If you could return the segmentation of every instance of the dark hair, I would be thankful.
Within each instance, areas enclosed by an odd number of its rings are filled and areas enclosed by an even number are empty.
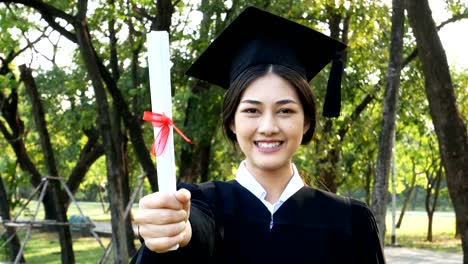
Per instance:
[[[231,130],[231,125],[234,119],[235,114],[242,95],[246,88],[255,80],[271,72],[276,75],[285,79],[295,88],[302,105],[304,113],[305,122],[309,122],[310,126],[308,130],[304,135],[301,142],[302,145],[308,144],[311,140],[315,131],[316,121],[316,109],[315,98],[307,81],[297,72],[285,66],[274,64],[264,64],[260,65],[256,65],[248,68],[236,77],[225,94],[223,105],[223,130],[225,135],[229,142],[235,145],[237,141],[236,136]]]

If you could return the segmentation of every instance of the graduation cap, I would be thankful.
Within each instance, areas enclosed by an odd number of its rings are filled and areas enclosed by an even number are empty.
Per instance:
[[[332,62],[323,109],[323,115],[327,117],[335,117],[339,116],[341,105],[341,78],[343,70],[342,53],[346,45],[317,31],[303,25],[251,6],[243,10],[237,18],[232,21],[198,58],[187,71],[186,75],[206,81],[226,89],[230,87],[231,82],[235,80],[238,75],[251,66],[262,64],[278,64],[291,68],[300,74],[309,82],[315,76],[327,65]]]

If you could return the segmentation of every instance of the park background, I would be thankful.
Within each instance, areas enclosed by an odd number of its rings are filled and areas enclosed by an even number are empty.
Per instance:
[[[301,148],[293,160],[309,185],[365,201],[373,210],[381,227],[386,221],[385,244],[392,245],[392,211],[394,207],[397,219],[402,216],[396,239],[399,246],[463,253],[462,238],[467,231],[467,209],[458,209],[467,196],[468,169],[467,162],[452,166],[451,162],[467,156],[466,138],[468,79],[466,52],[466,21],[468,17],[468,2],[460,0],[430,1],[432,12],[424,8],[428,3],[424,0],[410,1],[420,13],[402,11],[404,1],[330,1],[320,0],[192,1],[108,0],[104,1],[24,0],[0,0],[0,132],[0,176],[0,207],[3,226],[0,253],[1,261],[14,260],[24,243],[25,247],[20,257],[29,263],[95,263],[103,257],[105,247],[110,249],[109,261],[125,264],[138,247],[131,220],[125,213],[128,205],[135,209],[138,198],[158,189],[155,162],[149,151],[153,136],[152,125],[142,120],[143,111],[151,110],[145,34],[152,30],[166,30],[170,35],[172,68],[171,73],[174,123],[197,144],[190,145],[175,135],[175,147],[178,181],[189,182],[232,179],[242,155],[224,141],[220,128],[220,114],[223,92],[221,88],[184,76],[185,70],[223,28],[246,6],[255,5],[321,31],[344,42],[349,46],[344,56],[346,74],[343,79],[341,116],[333,120],[319,117],[317,131],[312,143]],[[100,233],[102,245],[86,230],[87,224],[67,226],[87,219],[97,223],[109,223],[111,231]],[[311,82],[319,107],[323,101],[328,73],[328,67]],[[455,97],[441,104],[456,111],[431,112],[433,87],[440,88],[439,99]],[[444,130],[461,133],[448,145],[437,120],[447,120]],[[455,157],[444,159],[444,150],[458,151],[457,147],[466,151]],[[435,76],[427,71],[428,63],[442,68]],[[424,43],[437,43],[440,37],[443,41],[442,49]],[[448,79],[430,79],[449,73]],[[419,22],[430,27],[421,29]]]

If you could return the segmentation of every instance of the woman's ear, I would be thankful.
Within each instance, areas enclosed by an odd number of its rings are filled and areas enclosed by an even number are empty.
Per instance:
[[[229,127],[233,134],[236,134],[234,121],[232,121],[229,126]]]
[[[304,124],[303,135],[306,134],[310,127],[310,120],[305,120]]]

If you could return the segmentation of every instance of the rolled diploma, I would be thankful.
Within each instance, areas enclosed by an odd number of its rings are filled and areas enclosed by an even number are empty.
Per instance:
[[[163,113],[167,116],[172,119],[172,101],[171,92],[170,71],[169,48],[169,40],[167,31],[152,31],[147,35],[148,51],[148,60],[150,84],[152,112],[157,113]],[[174,152],[173,129],[171,126],[170,131],[165,149],[161,155],[156,157],[156,161],[158,177],[158,186],[160,192],[176,192],[176,186],[175,163]],[[158,127],[154,127],[154,137],[156,137],[160,130]]]
[[[169,39],[167,31],[150,31],[147,36],[148,61],[152,111],[154,113],[163,113],[168,117],[172,119],[172,104],[171,89],[170,72]],[[176,187],[175,162],[174,152],[173,129],[171,126],[165,150],[161,155],[156,157],[156,161],[158,178],[158,184],[159,192],[165,192],[176,193]],[[154,137],[156,137],[161,128],[154,127]],[[178,249],[178,244],[171,249],[173,250]]]

